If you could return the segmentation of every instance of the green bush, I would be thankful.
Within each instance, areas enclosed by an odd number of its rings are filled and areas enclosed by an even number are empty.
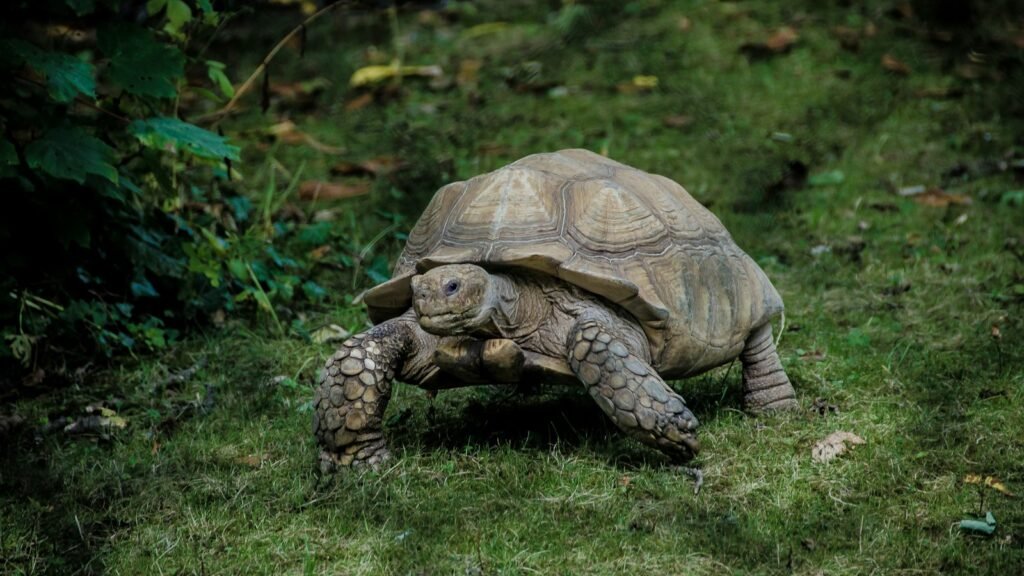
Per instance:
[[[241,152],[226,137],[178,118],[182,100],[206,102],[217,107],[234,94],[223,64],[203,58],[223,15],[206,0],[151,0],[140,4],[108,0],[55,0],[39,3],[21,2],[10,8],[0,44],[0,66],[8,80],[0,89],[0,179],[7,194],[0,215],[0,356],[6,364],[34,365],[45,351],[92,354],[162,348],[192,322],[249,302],[268,312],[282,331],[272,303],[296,298],[321,299],[325,291],[307,278],[311,266],[283,256],[274,249],[274,239],[293,232],[288,225],[257,217],[250,199],[234,192],[233,167]],[[51,22],[87,22],[88,30],[70,33]]]

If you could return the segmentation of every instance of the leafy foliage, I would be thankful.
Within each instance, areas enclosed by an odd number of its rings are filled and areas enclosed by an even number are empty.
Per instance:
[[[183,77],[185,56],[176,46],[158,41],[150,31],[131,24],[117,23],[101,29],[98,35],[99,48],[109,59],[109,72],[111,81],[132,94],[160,98],[173,98],[177,93],[176,83]]]
[[[202,158],[218,160],[222,159],[239,160],[239,147],[228,144],[224,138],[192,124],[171,117],[160,117],[144,120],[138,120],[132,123],[128,129],[142,144],[149,147],[177,152],[181,150]]]
[[[48,3],[53,17],[89,16],[96,33],[95,50],[32,34],[33,26],[7,27],[0,41],[0,67],[12,81],[0,88],[0,178],[7,191],[5,208],[0,213],[0,367],[14,359],[29,367],[47,350],[113,353],[165,347],[191,323],[240,308],[265,311],[279,332],[286,330],[274,307],[297,299],[322,300],[327,292],[310,277],[314,264],[286,256],[274,246],[295,235],[295,226],[254,217],[252,203],[231,179],[231,162],[241,162],[240,148],[221,135],[178,117],[183,96],[200,105],[218,105],[235,91],[224,64],[203,58],[203,46],[209,46],[223,17],[208,1],[149,0],[143,20],[125,15],[120,3],[101,0],[66,0]],[[186,80],[186,69],[205,69],[209,85]],[[29,22],[36,13],[21,4],[20,12],[7,22]]]
[[[57,102],[69,102],[80,94],[95,99],[95,69],[91,64],[67,54],[44,51],[24,41],[13,39],[0,44],[2,51],[14,58],[16,63],[25,65],[44,76],[47,81],[50,96]]]
[[[55,178],[72,180],[82,184],[90,174],[102,177],[116,184],[118,180],[118,171],[112,164],[114,157],[114,151],[102,141],[74,126],[58,126],[48,130],[41,137],[27,145],[25,151],[26,162],[30,168],[41,171]]]

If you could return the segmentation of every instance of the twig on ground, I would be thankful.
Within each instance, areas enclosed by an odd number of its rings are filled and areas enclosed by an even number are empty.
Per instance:
[[[282,38],[261,61],[255,70],[235,92],[234,96],[220,109],[212,113],[200,116],[192,120],[193,124],[212,120],[214,127],[228,114],[232,111],[242,96],[248,92],[256,81],[266,70],[270,62],[277,54],[294,36],[303,32],[307,26],[322,16],[339,7],[350,4],[349,0],[339,0],[322,8],[311,15]]]

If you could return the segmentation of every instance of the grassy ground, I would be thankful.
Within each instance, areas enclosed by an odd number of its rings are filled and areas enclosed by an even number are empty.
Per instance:
[[[818,8],[815,3],[640,2],[608,8],[514,2],[481,9],[461,3],[444,12],[337,14],[311,27],[306,57],[287,49],[272,67],[277,82],[324,78],[331,83],[306,110],[275,101],[271,113],[356,161],[384,154],[402,158],[409,166],[363,198],[299,205],[305,214],[332,209],[335,236],[350,254],[366,256],[358,269],[322,271],[333,296],[323,308],[299,311],[310,327],[333,322],[358,331],[366,318],[351,296],[372,283],[370,272],[399,251],[402,237],[439,183],[492,169],[531,152],[581,146],[673,178],[719,215],[741,246],[760,262],[788,304],[780,350],[805,411],[782,418],[753,418],[740,412],[739,370],[723,368],[677,385],[701,421],[705,485],[700,495],[657,454],[621,436],[579,389],[551,390],[531,395],[493,388],[457,390],[432,398],[412,387],[398,385],[386,428],[398,460],[382,474],[318,477],[310,428],[312,386],[332,346],[273,334],[269,322],[233,320],[191,338],[165,355],[127,359],[56,392],[20,395],[9,409],[31,424],[4,438],[0,450],[0,573],[606,574],[1024,574],[1024,508],[1017,499],[963,482],[966,474],[992,475],[1024,494],[1024,320],[1024,196],[1019,165],[1024,157],[1023,50],[1012,44],[1017,18],[990,11],[961,30],[922,7],[909,19],[894,1],[877,8]],[[260,138],[269,120],[253,109],[224,123],[250,144],[242,170],[254,197],[302,168],[302,179],[325,179],[340,156]],[[440,64],[447,82],[410,79],[361,108],[346,79],[359,67],[400,55],[408,65]],[[240,79],[298,16],[288,12],[239,21],[221,49]],[[101,402],[128,420],[125,429],[79,437],[42,431],[45,423]],[[811,446],[832,431],[858,433],[867,443],[826,465],[811,462]],[[784,54],[749,47],[789,25],[800,37]],[[998,522],[991,537],[963,533],[957,523],[990,510]],[[940,187],[954,196],[903,197],[894,192],[915,186]],[[823,416],[810,409],[818,397],[839,408]],[[859,50],[842,49],[838,36],[856,33]],[[885,55],[909,67],[910,74],[885,69]],[[635,76],[657,76],[655,89],[637,88]],[[200,368],[188,379],[167,377],[195,364]]]

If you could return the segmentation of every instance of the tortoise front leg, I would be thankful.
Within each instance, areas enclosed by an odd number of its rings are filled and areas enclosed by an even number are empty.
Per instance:
[[[624,339],[617,337],[615,327],[598,320],[583,319],[576,323],[569,335],[567,357],[571,368],[601,408],[619,428],[631,436],[664,452],[677,461],[689,461],[700,448],[695,433],[699,422],[685,405],[683,398],[669,388],[648,362],[629,347]]]
[[[327,472],[338,466],[356,466],[367,465],[376,468],[391,457],[383,437],[382,421],[391,393],[391,384],[396,374],[404,381],[422,386],[436,376],[438,371],[431,361],[438,337],[423,332],[411,312],[382,323],[345,341],[335,354],[329,358],[314,399],[313,432],[321,446],[321,468]]]

